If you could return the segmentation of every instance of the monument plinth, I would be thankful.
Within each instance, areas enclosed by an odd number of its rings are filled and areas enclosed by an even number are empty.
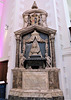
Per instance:
[[[42,70],[44,69],[29,69],[25,70],[24,68],[15,68],[13,71],[13,89],[10,90],[9,100],[12,100],[13,97],[13,100],[16,100],[18,98],[20,100],[25,100],[26,97],[27,99],[28,100],[29,97],[30,99],[31,100],[32,100],[32,98],[36,100],[36,99],[39,100],[37,99],[42,100],[44,100],[45,97],[45,100],[63,100],[63,94],[59,87],[59,82],[58,75],[59,69],[55,68],[49,68]],[[59,98],[57,99],[52,99],[54,98]],[[50,99],[47,99],[48,98]]]
[[[10,91],[9,95],[9,99],[7,100],[64,100],[62,91],[60,90],[59,83],[59,78],[58,76],[59,70],[60,69],[56,68],[55,53],[55,48],[54,44],[55,38],[56,30],[51,29],[47,27],[46,19],[48,14],[47,13],[46,11],[38,9],[38,8],[35,2],[34,3],[31,10],[27,11],[23,13],[24,23],[24,28],[20,30],[15,32],[16,40],[16,67],[12,70],[13,72],[13,87]]]

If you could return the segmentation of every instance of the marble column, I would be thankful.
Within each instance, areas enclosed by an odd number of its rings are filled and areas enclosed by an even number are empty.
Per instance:
[[[52,67],[56,67],[56,63],[55,56],[55,47],[54,43],[55,39],[55,35],[53,34],[51,34],[50,37],[50,49],[52,62]]]
[[[16,63],[15,67],[19,67],[19,53],[20,41],[20,35],[16,35]]]

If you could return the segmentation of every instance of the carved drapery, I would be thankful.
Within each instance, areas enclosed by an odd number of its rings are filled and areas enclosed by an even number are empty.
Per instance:
[[[39,34],[35,29],[33,33],[31,33],[31,37],[29,39],[26,40],[23,40],[23,55],[25,53],[25,46],[28,42],[29,44],[32,43],[32,46],[34,46],[32,49],[34,49],[34,51],[33,52],[37,51],[38,52],[38,48],[39,48],[39,51],[40,51],[39,43],[46,43],[46,40],[42,39]],[[35,47],[35,44],[37,45],[36,48],[34,48]],[[46,49],[48,48],[45,47],[46,52],[47,51]],[[36,41],[36,42],[35,41]],[[37,47],[38,47],[38,48]],[[38,53],[39,54],[39,53]],[[42,55],[42,54],[41,55]],[[42,57],[42,56],[41,57]]]

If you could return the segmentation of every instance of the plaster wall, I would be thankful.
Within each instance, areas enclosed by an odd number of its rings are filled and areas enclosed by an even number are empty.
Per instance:
[[[71,0],[67,0],[69,12],[70,20],[71,18]]]
[[[65,96],[65,100],[71,100],[71,93],[70,95],[71,91],[71,86],[70,88],[71,80],[70,79],[71,75],[70,77],[71,69],[71,61],[70,63],[71,59],[71,49],[70,40],[70,36],[69,27],[71,26],[69,13],[68,10],[67,0],[63,0],[64,8],[65,16],[66,24],[66,28],[64,28],[68,30],[67,31],[66,33],[68,36],[69,47],[67,47],[63,48],[62,52],[63,66],[64,77],[65,89],[65,93],[64,91]],[[67,38],[65,40],[65,35],[66,37],[65,33],[63,37],[64,39],[65,41]],[[70,1],[71,0],[69,0],[69,1]],[[66,43],[66,45],[67,45],[67,44]]]

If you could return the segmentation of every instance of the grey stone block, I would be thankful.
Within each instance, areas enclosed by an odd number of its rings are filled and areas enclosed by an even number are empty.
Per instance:
[[[24,97],[12,96],[10,94],[8,100],[64,100],[64,97],[56,97],[50,98],[46,98],[34,97]]]

